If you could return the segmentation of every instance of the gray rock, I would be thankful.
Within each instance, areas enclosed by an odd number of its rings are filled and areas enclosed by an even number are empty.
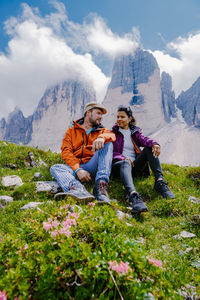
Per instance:
[[[37,179],[41,177],[41,173],[40,172],[36,172],[34,175],[34,179],[35,178]]]
[[[55,194],[56,193],[62,190],[59,185],[58,185],[56,181],[40,181],[36,182],[36,191],[37,193],[42,192],[51,192]]]
[[[20,210],[33,209],[38,207],[40,205],[45,203],[43,202],[29,202],[29,203],[20,208]]]
[[[196,127],[200,127],[200,76],[189,89],[181,93],[177,99],[176,98],[177,107],[182,111],[182,115],[186,123],[191,126],[192,124]]]
[[[175,235],[174,238],[176,239],[187,238],[191,238],[196,237],[196,235],[192,233],[186,231],[182,231],[179,235]]]
[[[32,131],[32,116],[26,118],[21,111],[21,110],[16,107],[13,112],[9,114],[7,122],[6,121],[2,119],[0,122],[1,126],[0,124],[1,129],[0,130],[1,134],[1,138],[5,140],[10,142],[19,144],[20,143],[27,144],[30,140],[31,135]]]
[[[130,217],[130,218],[133,216],[127,213],[122,212],[122,211],[117,209],[115,210],[117,215],[118,219],[122,220],[128,217]]]
[[[176,117],[175,98],[175,94],[173,90],[172,92],[172,79],[170,75],[165,72],[163,72],[161,76],[161,81],[160,86],[161,84],[161,91],[162,103],[165,120],[168,122],[170,122],[171,118],[175,118]]]
[[[13,202],[13,197],[11,197],[6,195],[2,195],[1,197],[0,195],[0,207],[2,207],[9,203]]]
[[[200,203],[200,199],[196,198],[192,196],[189,196],[188,200],[192,202],[193,203]]]
[[[8,186],[12,187],[16,187],[15,188],[19,186],[23,185],[23,183],[20,177],[15,175],[10,175],[12,176],[7,176],[3,177],[1,182],[3,186],[8,187]]]

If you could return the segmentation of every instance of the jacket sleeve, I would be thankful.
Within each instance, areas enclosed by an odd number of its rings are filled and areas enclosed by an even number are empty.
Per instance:
[[[100,133],[98,137],[100,137],[104,138],[104,142],[106,143],[111,142],[115,142],[116,138],[115,134],[109,130],[105,128],[106,129],[103,129],[101,133]]]
[[[141,129],[139,129],[136,133],[135,135],[136,141],[139,146],[146,147],[150,147],[150,148],[154,145],[156,144],[159,145],[159,143],[153,139],[148,137],[144,135]]]
[[[70,166],[73,170],[74,171],[80,167],[80,160],[74,156],[73,152],[72,139],[71,133],[71,129],[70,128],[66,131],[61,148],[61,157],[65,162],[68,166]]]

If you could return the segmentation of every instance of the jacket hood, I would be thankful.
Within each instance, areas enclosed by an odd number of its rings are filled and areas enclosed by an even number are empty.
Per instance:
[[[76,126],[80,128],[80,126],[82,126],[84,122],[84,118],[83,117],[75,121],[73,121],[74,126]],[[104,128],[105,127],[101,124],[93,126],[92,130],[96,130]]]

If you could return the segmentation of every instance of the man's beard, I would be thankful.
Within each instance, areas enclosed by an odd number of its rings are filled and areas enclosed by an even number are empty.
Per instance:
[[[100,124],[101,120],[96,119],[98,120],[94,120],[91,116],[89,120],[91,122],[89,123],[93,126],[91,127],[96,126],[98,126]]]

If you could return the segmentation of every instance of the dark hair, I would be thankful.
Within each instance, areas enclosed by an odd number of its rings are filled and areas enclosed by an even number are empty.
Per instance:
[[[135,117],[134,117],[131,109],[130,106],[128,106],[120,105],[118,108],[118,112],[120,111],[124,111],[127,115],[127,116],[132,118],[130,122],[129,123],[129,127],[134,126],[136,125],[136,121]]]

